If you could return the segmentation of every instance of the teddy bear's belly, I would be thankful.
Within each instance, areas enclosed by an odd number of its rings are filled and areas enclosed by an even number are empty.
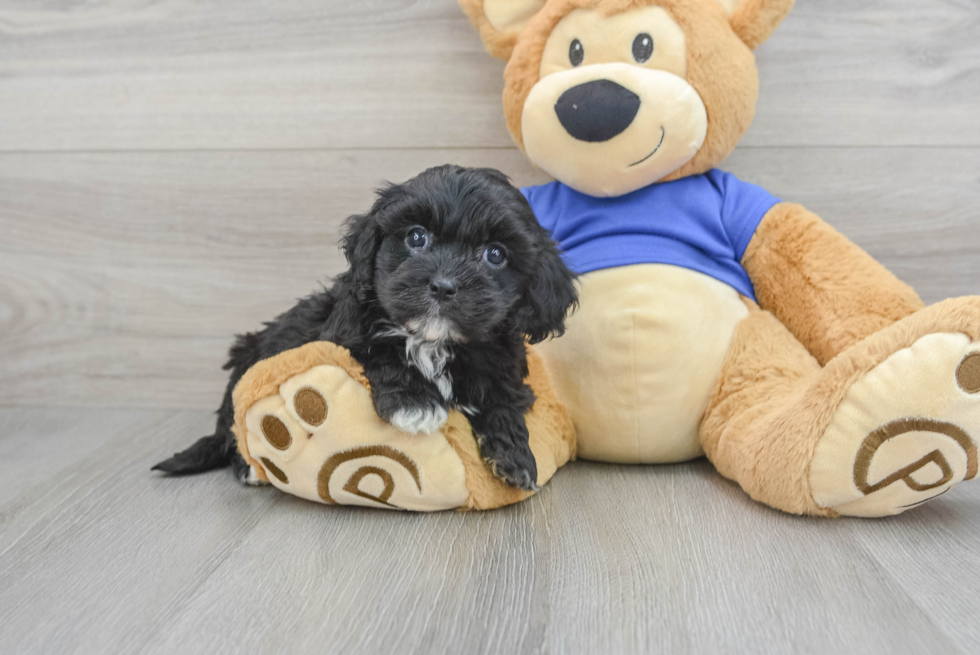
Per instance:
[[[749,312],[735,289],[699,272],[668,265],[644,264],[597,271],[580,277],[580,307],[569,319],[565,336],[537,346],[552,376],[558,395],[567,405],[577,432],[579,458],[628,463],[682,462],[702,455],[698,429],[738,324]]]

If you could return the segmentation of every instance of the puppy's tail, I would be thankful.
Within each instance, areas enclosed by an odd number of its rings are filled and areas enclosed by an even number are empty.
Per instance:
[[[176,454],[172,457],[153,466],[151,470],[156,470],[171,474],[183,474],[198,473],[228,466],[232,460],[231,448],[234,448],[234,443],[229,444],[226,436],[220,433],[201,438],[187,449]]]

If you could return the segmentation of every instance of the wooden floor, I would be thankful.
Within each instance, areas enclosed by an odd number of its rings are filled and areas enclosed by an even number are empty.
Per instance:
[[[233,332],[252,328],[343,267],[335,241],[341,219],[366,207],[381,179],[403,180],[427,166],[448,162],[499,167],[520,183],[543,181],[509,142],[500,107],[502,64],[489,58],[451,0],[34,1],[0,0],[0,653],[242,653],[246,652],[663,653],[976,653],[980,639],[980,483],[961,487],[925,507],[894,519],[826,521],[788,517],[754,503],[702,461],[682,466],[626,467],[576,463],[561,471],[540,495],[519,506],[488,514],[407,515],[355,509],[330,509],[267,490],[241,489],[226,471],[175,482],[149,473],[149,465],[209,431],[222,388],[221,361]],[[818,212],[933,301],[980,290],[980,4],[971,0],[802,0],[777,36],[758,51],[763,92],[755,125],[724,168]]]

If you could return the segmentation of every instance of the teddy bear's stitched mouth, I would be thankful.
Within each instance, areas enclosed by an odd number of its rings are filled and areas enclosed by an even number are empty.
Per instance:
[[[645,157],[640,160],[629,165],[626,167],[629,168],[634,167],[648,160],[656,154],[662,146],[664,142],[666,133],[664,126],[661,126],[661,130],[662,134],[659,142],[655,149]]]

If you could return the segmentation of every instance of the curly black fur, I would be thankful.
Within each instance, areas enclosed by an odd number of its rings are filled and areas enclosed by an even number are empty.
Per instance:
[[[232,392],[241,376],[258,361],[316,340],[329,340],[346,347],[365,368],[378,415],[404,429],[432,431],[444,420],[447,409],[458,408],[471,422],[483,456],[498,476],[514,486],[533,489],[537,478],[535,461],[530,451],[524,415],[534,402],[534,393],[522,382],[527,374],[525,342],[535,343],[563,333],[565,316],[576,301],[574,278],[520,192],[497,170],[444,166],[430,169],[406,183],[383,187],[369,213],[348,218],[342,246],[351,269],[334,280],[333,287],[315,292],[257,332],[238,336],[225,369],[232,371],[213,435],[203,438],[187,450],[153,468],[170,473],[193,473],[232,464],[237,477],[246,482],[249,468],[235,449]]]

